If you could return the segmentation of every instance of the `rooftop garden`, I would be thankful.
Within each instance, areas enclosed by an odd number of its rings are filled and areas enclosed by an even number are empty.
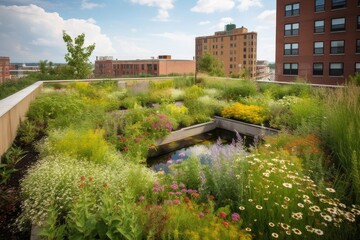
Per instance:
[[[27,155],[24,151],[36,153],[36,161],[26,173],[20,183],[21,193],[17,200],[21,203],[21,212],[14,223],[20,232],[33,227],[39,227],[38,235],[46,239],[278,239],[354,239],[359,236],[360,190],[360,88],[350,82],[346,87],[333,89],[313,88],[306,84],[281,85],[240,80],[230,80],[201,77],[196,80],[192,77],[177,77],[163,80],[135,81],[127,80],[127,88],[119,87],[117,81],[103,81],[91,83],[46,84],[28,111],[26,120],[20,125],[17,138],[12,148],[2,156],[1,175],[2,184],[6,185],[18,160]],[[257,141],[249,148],[244,147],[240,138],[227,146],[218,143],[209,150],[212,157],[211,164],[201,164],[197,156],[191,156],[185,161],[169,161],[170,173],[154,172],[145,166],[149,149],[156,149],[158,140],[178,129],[210,121],[215,115],[281,130],[278,135],[265,137],[262,141]],[[5,198],[12,194],[2,189],[2,212],[13,198]]]

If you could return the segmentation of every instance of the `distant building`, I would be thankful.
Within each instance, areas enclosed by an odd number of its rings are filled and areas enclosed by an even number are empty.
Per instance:
[[[173,60],[170,55],[160,55],[157,59],[153,58],[152,59],[138,60],[113,60],[113,57],[96,57],[95,66],[95,77],[111,77],[134,76],[144,75],[159,76],[173,74],[195,74],[195,60]]]
[[[256,79],[265,79],[269,78],[270,72],[269,62],[265,60],[259,60],[257,61],[256,70]]]
[[[12,79],[16,79],[24,77],[25,77],[30,74],[28,73],[35,72],[39,72],[40,70],[39,65],[34,63],[30,63],[26,64],[11,64],[10,67],[10,71],[11,77]]]
[[[208,36],[196,37],[195,51],[196,61],[206,52],[211,54],[223,62],[225,75],[238,74],[244,70],[248,71],[251,78],[256,78],[256,68],[257,46],[257,32],[248,32],[246,27],[236,28],[236,24],[229,24],[225,26],[224,31],[215,32],[215,35]]]
[[[276,81],[295,81],[298,77],[303,78],[312,83],[325,84],[343,84],[348,77],[360,71],[360,0],[311,0],[277,0],[276,33]]]
[[[11,79],[10,70],[10,59],[11,58],[7,57],[0,56],[0,83],[4,83],[6,80]]]

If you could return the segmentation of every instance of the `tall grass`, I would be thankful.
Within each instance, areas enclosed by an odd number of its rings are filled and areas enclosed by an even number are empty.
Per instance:
[[[257,87],[255,82],[248,80],[236,80],[216,79],[203,79],[201,85],[205,88],[214,88],[222,91],[222,97],[228,99],[238,100],[239,98],[244,97],[255,95],[257,92]]]
[[[28,78],[24,78],[26,79],[13,80],[0,84],[0,99],[3,99],[17,92],[36,82],[38,80]]]
[[[325,100],[326,104],[325,113],[325,118],[322,130],[322,136],[327,148],[332,155],[336,166],[339,170],[341,175],[337,183],[343,186],[345,195],[357,203],[360,203],[360,180],[359,176],[360,166],[360,88],[352,84],[351,84],[341,89],[337,89],[328,93]]]

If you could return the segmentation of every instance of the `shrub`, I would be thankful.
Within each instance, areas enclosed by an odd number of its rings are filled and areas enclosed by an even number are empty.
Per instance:
[[[195,80],[193,76],[181,76],[183,77],[178,77],[173,79],[173,84],[176,89],[188,87],[191,87],[193,84],[194,86]]]
[[[36,100],[31,103],[27,116],[28,120],[34,123],[37,127],[42,128],[46,128],[47,126],[55,128],[64,128],[73,124],[77,124],[85,112],[86,110],[86,105],[77,94],[73,93],[53,93],[49,94],[41,94]]]
[[[104,138],[104,130],[91,130],[67,129],[62,131],[60,130],[55,130],[49,133],[48,138],[43,146],[40,146],[41,151],[43,152],[42,155],[47,154],[63,154],[74,158],[81,159],[86,159],[86,160],[98,163],[107,163],[112,159],[109,155],[111,148]]]
[[[198,98],[203,95],[204,95],[204,89],[201,88],[195,85],[185,90],[185,100],[193,100]]]
[[[163,80],[149,81],[149,89],[150,91],[157,90],[168,89],[173,87],[174,81],[173,79],[166,79],[168,80]]]
[[[224,108],[224,109],[221,113],[222,116],[226,118],[232,118],[255,124],[260,124],[262,123],[266,120],[266,116],[262,113],[264,112],[263,108],[262,108],[258,106],[250,106],[244,105],[240,103],[236,103],[229,106]]]

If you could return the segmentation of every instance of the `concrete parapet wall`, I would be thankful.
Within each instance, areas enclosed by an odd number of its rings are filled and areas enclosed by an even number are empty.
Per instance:
[[[40,81],[35,83],[20,91],[4,99],[0,100],[0,156],[2,156],[12,144],[16,136],[18,127],[19,127],[20,123],[24,118],[28,110],[29,106],[31,102],[41,90],[43,84],[44,83]]]

